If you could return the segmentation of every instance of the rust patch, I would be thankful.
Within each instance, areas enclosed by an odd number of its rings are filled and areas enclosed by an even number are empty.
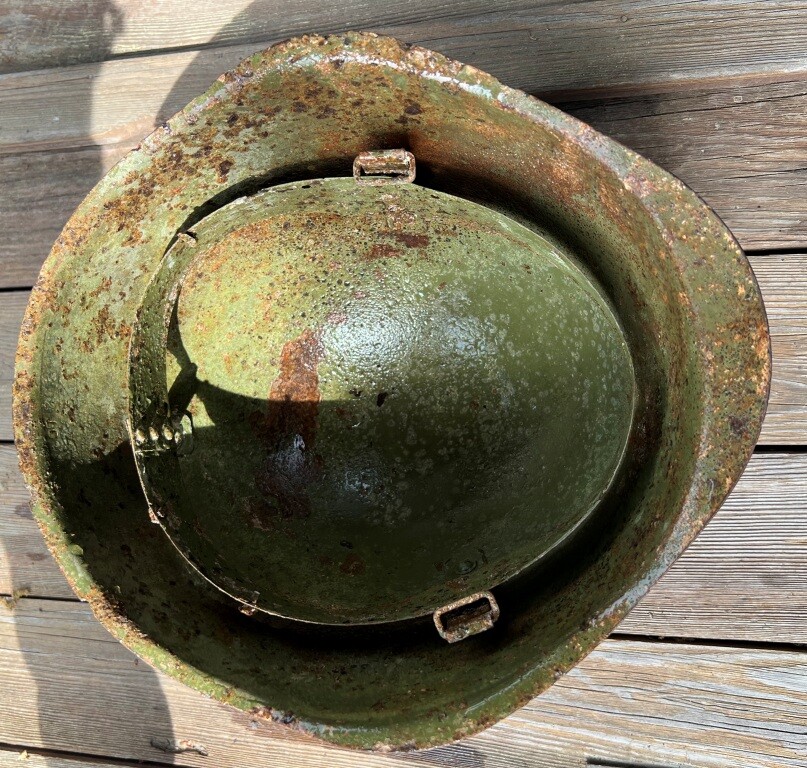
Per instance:
[[[368,261],[374,261],[386,258],[395,258],[401,256],[401,251],[393,246],[388,244],[374,244],[368,253],[366,257]]]
[[[400,232],[396,232],[393,237],[408,248],[423,248],[429,245],[430,241],[429,237],[425,235],[419,235]]]
[[[96,334],[98,344],[102,343],[105,337],[114,337],[116,330],[116,326],[111,314],[108,306],[104,305],[98,312],[96,317],[93,322],[93,327]]]
[[[230,170],[233,166],[233,161],[229,160],[223,160],[218,164],[217,168],[218,172],[218,176],[217,180],[221,183],[225,183]]]
[[[91,297],[96,298],[103,293],[107,293],[110,289],[112,282],[111,278],[105,276],[101,281],[96,289],[89,291],[88,295]]]
[[[279,374],[271,386],[267,414],[262,418],[256,419],[253,425],[267,448],[267,457],[256,477],[256,485],[265,503],[250,505],[250,516],[255,527],[271,531],[276,521],[304,518],[310,514],[311,508],[307,486],[321,475],[321,457],[314,453],[320,400],[319,381],[317,367],[322,354],[322,347],[318,334],[307,329],[301,335],[285,344],[281,353]]]
[[[318,374],[317,369],[322,349],[318,335],[306,329],[300,336],[286,343],[281,353],[280,366],[280,373],[272,385],[269,397],[268,429],[274,432],[293,433],[300,435],[308,447],[313,447],[316,431],[316,418],[320,399]]]

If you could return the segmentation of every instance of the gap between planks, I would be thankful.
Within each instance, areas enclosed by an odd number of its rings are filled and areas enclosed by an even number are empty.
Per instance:
[[[766,454],[754,456],[730,497],[685,553],[616,629],[621,634],[709,639],[723,641],[807,644],[807,629],[804,618],[807,614],[807,454]],[[13,446],[0,446],[0,594],[26,593],[41,598],[76,599],[54,561],[50,556],[31,514]]]
[[[159,762],[105,758],[71,752],[59,752],[55,750],[42,750],[9,745],[0,745],[0,768],[125,768],[129,766],[141,766],[145,768],[152,766],[161,767],[168,764]],[[668,763],[638,763],[631,760],[617,760],[588,758],[583,765],[595,768],[689,768],[682,764],[672,765]],[[458,768],[466,768],[468,761],[457,762]],[[364,761],[358,756],[356,766],[365,766]],[[404,757],[402,762],[417,763]]]
[[[119,758],[101,757],[94,755],[71,751],[66,751],[28,747],[24,745],[4,744],[0,743],[0,768],[127,768],[131,766],[136,766],[140,768],[161,768],[172,763],[156,761],[134,760]],[[643,768],[640,766],[626,766],[626,768]]]

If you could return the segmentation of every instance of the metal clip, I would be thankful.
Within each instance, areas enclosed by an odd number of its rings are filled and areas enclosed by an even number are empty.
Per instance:
[[[436,610],[432,616],[438,633],[451,644],[491,628],[500,615],[499,607],[493,595],[485,590],[449,604]]]
[[[369,185],[380,185],[392,183],[410,183],[414,181],[416,170],[416,162],[413,154],[403,149],[379,150],[362,152],[353,161],[353,177],[359,183]]]

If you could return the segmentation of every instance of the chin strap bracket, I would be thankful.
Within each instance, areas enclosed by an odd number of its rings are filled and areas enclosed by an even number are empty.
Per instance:
[[[451,644],[491,628],[500,615],[499,607],[493,595],[488,591],[476,593],[437,609],[432,616],[438,633]]]
[[[394,183],[410,183],[414,181],[416,172],[416,162],[413,154],[403,149],[396,149],[392,150],[377,150],[361,152],[353,161],[353,177],[360,184],[376,186]]]

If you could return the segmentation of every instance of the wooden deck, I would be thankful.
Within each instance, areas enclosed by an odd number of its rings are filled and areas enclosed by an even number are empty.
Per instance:
[[[807,0],[769,0],[525,2],[521,0],[402,0],[398,2],[281,0],[0,0],[0,766],[78,768],[170,764],[219,768],[434,766],[457,768],[560,768],[590,766],[618,768],[778,768],[807,766]],[[564,108],[671,170],[701,194],[727,222],[748,252],[766,300],[774,346],[773,391],[759,447],[734,493],[696,542],[606,642],[545,694],[483,734],[446,747],[402,755],[361,755],[328,748],[213,702],[146,666],[113,640],[71,592],[45,548],[28,508],[11,438],[10,389],[16,336],[29,289],[66,217],[106,170],[147,133],[247,54],[290,35],[350,28],[389,33],[457,57]]]

